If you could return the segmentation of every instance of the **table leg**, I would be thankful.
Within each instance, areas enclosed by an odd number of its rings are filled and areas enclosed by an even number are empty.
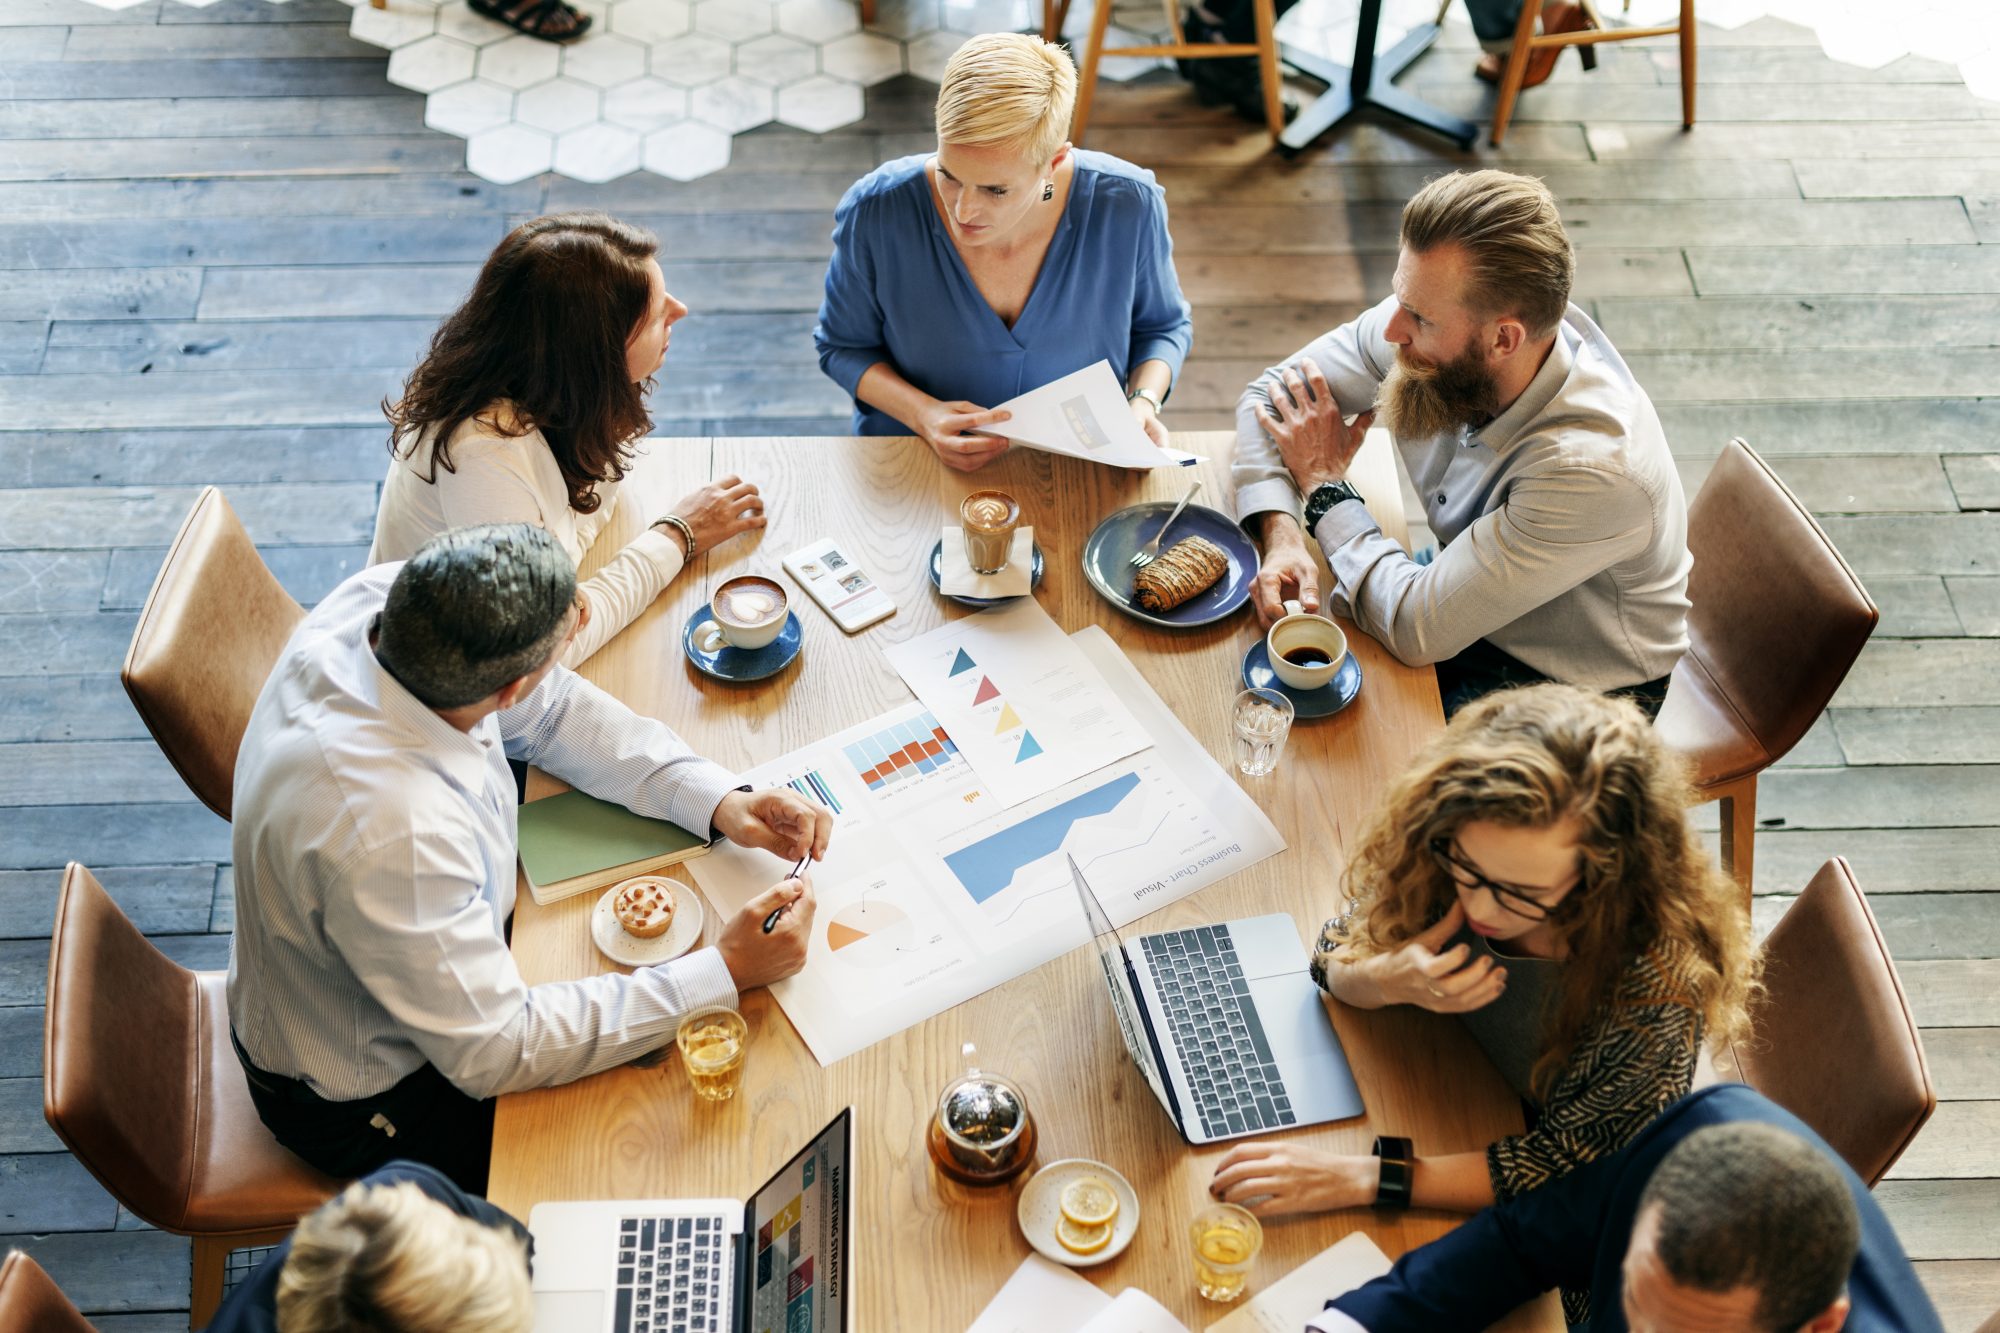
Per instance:
[[[1328,85],[1326,93],[1301,111],[1280,137],[1280,151],[1290,157],[1363,107],[1372,105],[1402,119],[1431,130],[1469,149],[1478,135],[1476,124],[1439,110],[1393,85],[1393,80],[1433,43],[1440,32],[1437,24],[1424,24],[1412,29],[1396,46],[1378,57],[1374,48],[1380,20],[1381,0],[1362,0],[1353,64],[1347,67],[1289,46],[1280,47],[1284,62]]]

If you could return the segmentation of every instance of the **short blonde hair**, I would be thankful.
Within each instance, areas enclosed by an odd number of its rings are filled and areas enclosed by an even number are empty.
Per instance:
[[[527,1333],[534,1319],[525,1247],[512,1232],[490,1227],[451,1211],[408,1181],[370,1186],[359,1182],[300,1222],[279,1279],[275,1308],[279,1333]]]
[[[1028,34],[1000,33],[972,37],[948,60],[934,113],[940,142],[970,147],[997,146],[1019,149],[1040,166],[1052,159],[1068,135],[1076,93],[1076,69],[1066,49]]]
[[[1514,315],[1538,338],[1552,333],[1566,313],[1574,277],[1574,256],[1552,194],[1539,179],[1487,168],[1471,173],[1453,172],[1430,182],[1404,207],[1401,224],[1402,245],[1421,254],[1446,245],[1462,246],[1469,259],[1465,304],[1485,316]]]

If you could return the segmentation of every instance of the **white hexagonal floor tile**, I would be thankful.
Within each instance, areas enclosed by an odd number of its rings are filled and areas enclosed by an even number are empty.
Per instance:
[[[770,33],[774,27],[774,17],[768,0],[697,0],[694,11],[694,30],[737,44]]]
[[[553,136],[516,124],[510,124],[475,134],[468,139],[467,164],[469,170],[489,181],[504,184],[513,183],[549,170],[552,164]]]
[[[389,0],[386,8],[376,9],[366,5],[355,10],[350,22],[350,35],[357,39],[388,49],[395,49],[435,33],[438,19],[436,8],[419,0]]]
[[[792,83],[814,76],[819,71],[819,49],[798,39],[780,34],[772,34],[735,46],[734,72],[773,86]]]
[[[691,9],[687,0],[618,0],[612,7],[609,25],[612,32],[651,45],[657,44],[690,32],[692,23]]]
[[[968,35],[1008,31],[1021,31],[1032,27],[1040,31],[1040,5],[1033,6],[1035,13],[1030,17],[1028,0],[939,0],[939,25]]]
[[[950,58],[967,39],[967,34],[951,30],[941,30],[926,34],[906,44],[906,60],[909,73],[934,83],[941,81],[945,67]]]
[[[870,28],[887,36],[902,40],[912,40],[939,27],[938,0],[877,0],[875,20]]]
[[[855,84],[822,75],[780,88],[777,95],[777,118],[780,122],[815,133],[822,133],[860,120],[865,111],[861,87]]]
[[[607,87],[632,80],[646,73],[648,49],[639,43],[612,34],[593,31],[589,36],[563,48],[561,56],[562,76],[602,87]]]
[[[652,47],[649,67],[653,75],[686,87],[709,83],[729,75],[733,68],[733,49],[729,43],[697,32]]]
[[[558,133],[583,126],[599,118],[601,94],[595,87],[565,79],[555,79],[524,90],[517,96],[515,117],[522,124],[553,133]]]
[[[599,122],[559,135],[553,155],[553,168],[567,177],[586,182],[603,183],[639,170],[642,137],[635,131]]]
[[[675,180],[689,181],[727,167],[731,154],[731,135],[709,126],[690,123],[646,136],[641,159],[644,170]]]
[[[778,0],[775,15],[779,31],[819,44],[856,32],[860,29],[859,6],[852,0]]]
[[[904,72],[902,43],[871,33],[857,33],[831,41],[821,48],[821,66],[825,73],[871,87]]]
[[[427,126],[464,137],[508,123],[513,117],[514,94],[512,90],[478,80],[459,83],[431,95],[427,100],[425,122]]]
[[[739,133],[769,122],[774,116],[773,89],[768,85],[740,76],[732,76],[694,89],[690,97],[690,117],[730,133]]]
[[[521,34],[480,49],[475,72],[481,79],[518,90],[546,81],[556,75],[561,60],[558,46]]]
[[[463,4],[451,4],[439,8],[437,12],[437,31],[441,34],[475,47],[491,45],[515,35],[515,30],[497,21],[476,13]]]
[[[604,96],[602,114],[605,121],[644,133],[649,133],[686,120],[689,96],[686,90],[656,78],[644,78],[620,85],[607,91]]]
[[[393,51],[388,62],[387,77],[392,84],[421,92],[429,93],[469,79],[474,71],[476,49],[446,37],[430,36]]]

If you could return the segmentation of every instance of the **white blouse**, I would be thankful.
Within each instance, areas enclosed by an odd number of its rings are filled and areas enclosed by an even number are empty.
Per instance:
[[[523,522],[547,529],[579,564],[625,499],[617,482],[598,482],[595,489],[601,501],[595,512],[581,515],[569,507],[567,486],[547,442],[537,430],[511,438],[494,433],[491,417],[504,404],[462,424],[451,439],[452,471],[438,466],[432,483],[432,438],[427,430],[409,456],[393,458],[384,484],[369,564],[406,560],[427,540],[452,528],[477,524]],[[563,653],[562,664],[573,667],[586,659],[644,610],[685,565],[681,536],[648,526],[597,573],[579,585],[590,606],[590,622]]]

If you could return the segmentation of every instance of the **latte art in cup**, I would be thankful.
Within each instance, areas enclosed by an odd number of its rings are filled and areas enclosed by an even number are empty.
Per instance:
[[[711,604],[719,619],[744,627],[759,627],[784,613],[787,601],[784,591],[774,581],[758,576],[746,576],[731,580],[719,587]]]
[[[989,489],[972,492],[961,504],[961,518],[968,562],[977,574],[999,573],[1009,563],[1014,534],[1020,523],[1021,511],[1018,502],[1007,492]]]

